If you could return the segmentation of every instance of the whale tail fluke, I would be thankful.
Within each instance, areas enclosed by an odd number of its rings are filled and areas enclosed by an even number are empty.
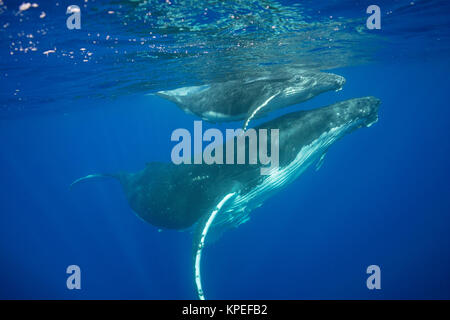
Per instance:
[[[70,184],[69,189],[72,189],[73,186],[83,181],[92,179],[97,178],[114,178],[119,179],[119,176],[116,174],[90,174],[83,177],[77,179]]]

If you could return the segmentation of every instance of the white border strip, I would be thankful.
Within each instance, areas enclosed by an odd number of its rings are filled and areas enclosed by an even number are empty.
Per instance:
[[[200,240],[197,248],[195,260],[195,280],[197,289],[197,293],[200,300],[205,300],[205,298],[202,287],[201,280],[201,272],[200,267],[202,250],[203,250],[205,239],[209,229],[213,221],[220,210],[225,203],[227,201],[237,193],[235,192],[226,195],[219,203],[209,217],[202,231]]]

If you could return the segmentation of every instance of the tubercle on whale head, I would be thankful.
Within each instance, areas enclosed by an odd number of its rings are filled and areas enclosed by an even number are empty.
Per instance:
[[[334,90],[337,92],[342,90],[344,85],[345,85],[346,81],[346,79],[344,77],[340,76],[337,75],[336,78],[336,82],[337,88]]]
[[[342,89],[346,82],[346,79],[342,76],[332,73],[321,72],[313,71],[301,71],[293,77],[294,82],[300,85],[301,88],[308,84],[311,88],[316,87],[320,88],[325,91],[329,91],[333,90],[338,91]]]
[[[372,96],[367,97],[359,98],[352,99],[339,104],[334,110],[337,122],[343,123],[352,123],[353,130],[363,127],[369,127],[378,121],[378,110],[381,103],[380,99]]]
[[[381,100],[377,98],[372,96],[361,98],[356,100],[356,105],[355,107],[359,113],[359,116],[362,121],[362,126],[369,127],[378,121],[378,113],[379,105],[381,104]]]
[[[336,92],[341,91],[346,82],[346,79],[342,76],[330,73],[325,73],[322,75],[326,78],[323,81],[324,85],[329,88],[330,91],[333,90]]]

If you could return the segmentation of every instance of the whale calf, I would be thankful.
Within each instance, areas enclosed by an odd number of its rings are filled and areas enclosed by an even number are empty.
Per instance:
[[[379,99],[372,97],[365,97],[345,101],[313,110],[293,112],[260,125],[256,128],[279,129],[279,168],[273,168],[269,175],[260,175],[261,164],[228,165],[224,164],[190,164],[176,165],[172,163],[151,162],[142,171],[135,173],[126,173],[90,175],[75,181],[73,185],[85,180],[100,177],[113,177],[119,180],[122,185],[130,206],[137,215],[145,221],[160,228],[177,229],[188,229],[194,225],[194,261],[195,279],[199,298],[204,300],[200,271],[200,262],[207,235],[212,231],[220,232],[230,227],[235,227],[248,220],[250,212],[261,205],[266,199],[295,179],[315,162],[322,163],[324,156],[332,144],[347,134],[359,128],[370,126],[378,120]]]
[[[157,95],[175,103],[186,112],[194,114],[209,122],[223,122],[245,120],[243,128],[246,128],[251,119],[263,116],[274,110],[297,104],[308,100],[322,93],[333,90],[340,90],[345,83],[345,78],[336,74],[294,69],[288,69],[275,74],[266,75],[256,78],[246,78],[198,86],[184,87],[172,90],[156,92]]]

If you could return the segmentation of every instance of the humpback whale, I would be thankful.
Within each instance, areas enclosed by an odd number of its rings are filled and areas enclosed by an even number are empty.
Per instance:
[[[131,208],[143,220],[159,228],[194,230],[194,271],[198,297],[204,300],[200,270],[202,253],[208,233],[219,232],[231,227],[236,227],[249,219],[250,212],[261,205],[265,200],[295,179],[316,161],[320,167],[326,153],[332,144],[347,134],[359,128],[370,126],[378,120],[378,108],[381,101],[374,97],[365,97],[348,100],[313,110],[293,112],[260,125],[256,128],[279,129],[279,167],[273,169],[269,175],[260,175],[261,164],[228,165],[224,164],[190,164],[176,165],[172,163],[164,163],[154,162],[147,164],[146,168],[136,173],[121,172],[116,174],[93,174],[76,180],[71,186],[85,180],[100,177],[113,177],[120,181]]]
[[[336,74],[294,69],[287,69],[275,74],[266,75],[256,78],[245,77],[241,79],[198,86],[184,87],[172,90],[156,92],[157,95],[175,103],[186,112],[194,114],[209,122],[222,122],[244,120],[244,130],[248,125],[251,119],[261,117],[272,111],[306,101],[322,93],[333,90],[339,91],[345,83],[345,78]]]

